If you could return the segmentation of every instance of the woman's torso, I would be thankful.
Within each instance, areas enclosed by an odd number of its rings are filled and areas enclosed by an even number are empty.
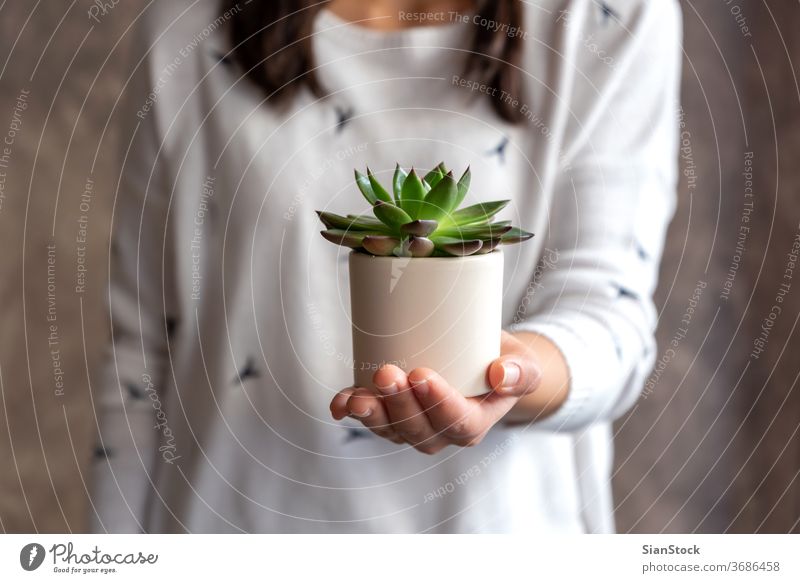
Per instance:
[[[368,211],[352,180],[352,169],[368,166],[387,183],[396,163],[426,169],[442,160],[457,171],[472,166],[474,201],[509,198],[513,201],[503,216],[536,233],[538,241],[506,250],[504,324],[510,324],[517,313],[546,242],[548,210],[563,148],[564,106],[548,94],[564,82],[563,72],[550,64],[550,50],[530,51],[525,65],[530,74],[518,106],[530,112],[531,125],[512,126],[498,118],[485,98],[460,85],[469,36],[470,22],[384,35],[349,27],[325,11],[316,24],[314,43],[320,79],[330,95],[321,101],[306,93],[287,109],[273,109],[224,55],[229,49],[220,28],[190,50],[160,97],[158,116],[175,179],[167,244],[174,261],[174,300],[179,324],[171,345],[172,374],[168,374],[167,407],[181,460],[174,465],[158,464],[155,477],[163,502],[151,499],[147,530],[310,532],[361,532],[578,531],[584,528],[572,436],[497,426],[480,446],[427,456],[375,437],[349,420],[339,423],[331,418],[327,406],[335,392],[352,383],[346,252],[321,239],[315,209],[349,213]],[[212,1],[195,6],[177,21],[170,42],[155,46],[155,59],[165,64],[214,18]],[[527,33],[552,48],[565,41],[552,15]]]

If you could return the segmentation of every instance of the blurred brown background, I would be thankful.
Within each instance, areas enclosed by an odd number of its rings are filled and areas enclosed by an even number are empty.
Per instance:
[[[800,532],[800,404],[798,343],[795,330],[800,312],[800,270],[786,295],[759,358],[750,354],[773,305],[787,265],[787,253],[800,230],[800,97],[795,60],[800,59],[800,4],[795,0],[728,0],[717,2],[683,2],[686,39],[682,119],[684,124],[680,202],[663,265],[658,304],[661,311],[659,366],[637,407],[618,424],[615,487],[620,532]],[[120,2],[96,23],[87,17],[90,1],[36,3],[11,0],[0,5],[0,139],[12,138],[8,153],[0,150],[0,304],[4,316],[0,343],[0,531],[79,532],[85,528],[86,491],[82,476],[91,455],[94,424],[89,376],[109,329],[103,307],[108,256],[108,229],[115,174],[115,134],[109,120],[127,73],[124,65],[130,25],[144,2]],[[55,385],[54,366],[62,372],[63,392]],[[78,291],[80,265],[85,266],[85,289]],[[752,170],[752,197],[746,195],[747,170]],[[86,256],[77,237],[85,228]],[[731,292],[722,299],[727,280]]]

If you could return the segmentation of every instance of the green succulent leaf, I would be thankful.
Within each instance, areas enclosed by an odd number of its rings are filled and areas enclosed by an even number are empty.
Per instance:
[[[514,244],[526,241],[534,237],[534,234],[526,231],[517,227],[513,227],[501,236],[501,240],[503,244]]]
[[[447,174],[441,170],[444,166],[442,162],[440,165],[438,165],[424,176],[424,181],[429,184],[431,188],[435,187],[438,182]]]
[[[344,246],[352,248],[357,248],[362,246],[363,239],[366,239],[366,234],[362,232],[348,231],[337,229],[329,229],[327,230],[321,231],[322,236],[327,240],[338,245]]]
[[[487,239],[499,237],[512,230],[512,225],[504,223],[489,224],[459,227],[451,227],[444,229],[439,229],[436,235],[452,237],[462,239],[471,239],[475,238],[482,239]]]
[[[393,176],[393,191],[394,197],[396,204],[400,205],[402,197],[402,188],[405,181],[408,175],[404,169],[397,163],[395,172]]]
[[[444,219],[444,223],[451,225],[455,225],[464,226],[488,221],[509,204],[510,200],[501,200],[491,202],[479,203],[456,211]]]
[[[388,230],[386,226],[381,222],[372,217],[366,216],[362,216],[352,217],[354,216],[343,217],[333,213],[321,211],[317,211],[319,218],[328,229],[335,229],[357,231],[379,231]]]
[[[373,192],[377,199],[390,203],[394,202],[391,196],[375,177],[369,168],[367,168],[367,172],[369,181]]]
[[[455,209],[459,207],[465,198],[470,186],[471,180],[471,171],[469,166],[461,177],[458,182],[457,187],[458,194],[455,202],[452,208]]]
[[[469,166],[457,182],[444,163],[440,163],[422,178],[414,169],[407,173],[398,163],[393,174],[390,192],[383,187],[368,167],[365,175],[356,170],[355,177],[358,188],[371,206],[374,216],[349,214],[345,216],[318,210],[318,216],[326,228],[321,234],[329,241],[374,255],[406,257],[430,257],[462,256],[490,253],[502,244],[518,243],[532,238],[533,234],[513,226],[510,221],[494,221],[495,216],[509,204],[508,200],[486,202],[459,209],[470,188],[471,172]]]
[[[427,237],[436,231],[438,227],[438,222],[433,220],[416,220],[402,226],[401,230],[404,234],[419,237]]]
[[[390,202],[386,202],[379,200],[373,207],[373,211],[377,219],[394,231],[398,231],[405,224],[412,222],[412,219],[404,210]]]
[[[504,244],[513,244],[523,242],[528,240],[534,237],[534,234],[526,231],[517,227],[514,227],[506,233],[501,237],[501,242]]]
[[[362,221],[372,222],[376,224],[382,225],[379,220],[378,222],[373,215],[367,214],[356,215],[354,214],[350,214],[346,215],[347,220],[348,219]]]
[[[378,199],[373,190],[368,178],[362,174],[357,170],[355,170],[355,180],[358,187],[365,199],[372,205],[376,203]]]
[[[419,212],[420,205],[425,198],[425,187],[414,169],[412,169],[404,182],[401,193],[401,206],[408,214],[412,219],[416,219]]]
[[[445,217],[449,215],[453,209],[458,194],[457,189],[457,185],[453,178],[452,173],[447,173],[427,195],[416,217],[420,219],[441,221]]]
[[[441,251],[449,255],[458,256],[468,256],[476,253],[483,247],[483,241],[479,239],[465,240],[459,238],[438,236],[432,239],[435,245],[436,249]]]

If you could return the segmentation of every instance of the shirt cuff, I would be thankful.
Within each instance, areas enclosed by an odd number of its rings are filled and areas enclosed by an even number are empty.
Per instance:
[[[549,339],[560,351],[567,365],[569,376],[569,390],[566,400],[556,412],[531,426],[538,429],[562,432],[577,431],[603,419],[609,403],[614,401],[612,381],[617,377],[612,365],[617,361],[612,347],[609,354],[601,347],[608,346],[608,342],[593,342],[575,332],[568,322],[543,321],[532,319],[512,325],[512,332],[530,332],[539,334]]]

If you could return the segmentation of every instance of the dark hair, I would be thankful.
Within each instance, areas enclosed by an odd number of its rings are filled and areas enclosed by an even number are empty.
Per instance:
[[[326,2],[315,0],[253,0],[246,5],[238,0],[222,0],[221,11],[230,17],[230,35],[233,59],[244,68],[246,76],[268,95],[281,101],[292,99],[303,86],[320,98],[325,93],[315,74],[311,38],[314,18]],[[523,9],[521,0],[487,0],[479,3],[474,22],[490,22],[495,26],[476,26],[474,40],[464,73],[519,99],[521,87],[520,63],[522,50],[522,27]],[[504,120],[514,123],[522,121],[524,115],[508,100],[489,96],[495,111]]]

